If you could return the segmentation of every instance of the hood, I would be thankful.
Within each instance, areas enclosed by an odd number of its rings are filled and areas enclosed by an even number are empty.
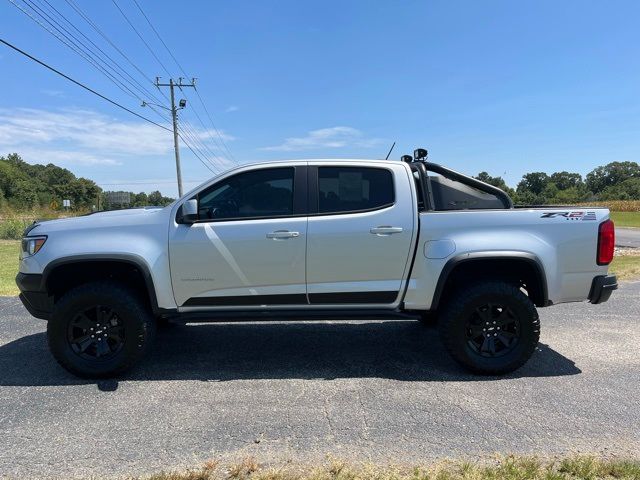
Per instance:
[[[59,230],[68,230],[90,228],[106,228],[118,226],[137,225],[142,225],[159,221],[160,217],[164,218],[160,213],[172,210],[170,205],[166,207],[146,207],[96,212],[80,216],[49,220],[36,221],[26,229],[25,234],[34,235],[45,234]]]
[[[99,211],[87,214],[80,217],[74,217],[72,218],[93,217],[108,217],[128,215],[138,215],[142,214],[146,212],[151,212],[156,210],[160,210],[165,207],[155,206],[147,206],[141,207],[124,209],[103,211]]]

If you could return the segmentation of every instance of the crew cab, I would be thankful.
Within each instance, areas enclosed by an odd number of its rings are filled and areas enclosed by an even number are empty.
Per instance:
[[[166,322],[185,322],[293,319],[411,318],[438,325],[443,342],[455,360],[477,374],[502,374],[517,369],[529,359],[538,344],[540,325],[537,309],[565,302],[605,302],[617,287],[616,278],[607,272],[614,250],[614,227],[605,208],[565,207],[514,208],[506,192],[442,166],[428,162],[418,159],[390,160],[318,160],[280,161],[239,166],[206,182],[166,207],[100,212],[78,217],[36,222],[25,231],[17,281],[22,302],[33,316],[47,320],[48,343],[55,359],[70,372],[83,377],[107,377],[120,374],[138,362],[151,345],[157,325]]]

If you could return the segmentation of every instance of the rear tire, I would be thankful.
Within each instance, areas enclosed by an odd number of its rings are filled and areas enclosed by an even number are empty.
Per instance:
[[[516,286],[505,282],[493,281],[464,287],[450,296],[439,316],[440,335],[445,346],[453,358],[464,367],[477,374],[494,375],[509,373],[519,368],[531,357],[539,341],[540,323],[536,308],[529,298]]]
[[[144,302],[132,291],[117,283],[104,281],[85,284],[70,290],[56,303],[52,317],[47,326],[48,343],[54,357],[62,367],[75,375],[85,378],[104,378],[116,376],[129,369],[141,359],[149,348],[154,338],[156,328],[155,321]]]

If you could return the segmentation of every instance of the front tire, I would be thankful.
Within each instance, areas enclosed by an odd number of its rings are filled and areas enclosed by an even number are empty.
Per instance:
[[[135,293],[123,286],[114,282],[94,282],[77,287],[69,291],[57,302],[51,319],[48,323],[47,332],[49,347],[54,357],[62,367],[75,375],[85,378],[104,378],[116,376],[129,369],[141,359],[149,348],[155,335],[155,322],[146,305]]]
[[[456,361],[474,373],[488,375],[497,375],[512,372],[526,363],[533,353],[539,341],[540,323],[536,308],[529,298],[515,285],[504,282],[494,281],[467,286],[449,297],[440,316],[440,334],[446,348]]]

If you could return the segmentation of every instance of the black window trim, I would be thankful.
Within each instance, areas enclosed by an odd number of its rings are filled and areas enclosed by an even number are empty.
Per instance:
[[[208,223],[215,223],[241,221],[260,220],[303,217],[307,216],[308,205],[307,204],[308,198],[305,194],[306,188],[308,169],[307,165],[280,166],[266,165],[262,168],[255,168],[242,171],[226,177],[218,182],[213,183],[209,185],[204,189],[196,193],[191,199],[197,199],[201,193],[210,189],[222,182],[227,181],[235,176],[250,172],[254,172],[262,170],[283,169],[294,169],[293,196],[293,213],[284,215],[257,216],[251,217],[234,217],[219,219],[198,219],[193,224]],[[181,206],[176,213],[176,222],[181,213]]]
[[[328,216],[367,213],[385,209],[392,207],[396,204],[396,194],[395,175],[392,168],[381,166],[373,166],[365,165],[361,166],[352,164],[346,165],[332,164],[326,165],[313,165],[308,167],[308,215],[309,217]],[[392,180],[393,194],[393,202],[366,209],[331,212],[319,212],[319,168],[353,168],[386,170],[390,172]]]

